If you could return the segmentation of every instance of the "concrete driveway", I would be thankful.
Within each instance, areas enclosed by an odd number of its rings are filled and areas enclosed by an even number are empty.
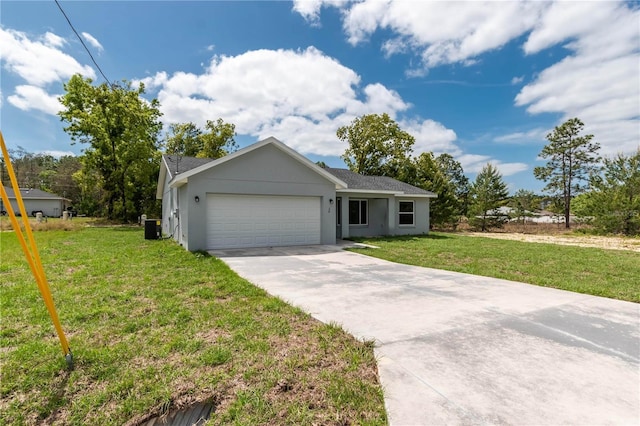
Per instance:
[[[390,423],[394,425],[447,424],[640,424],[640,305],[508,281],[398,264],[340,250],[337,246],[216,251],[211,254],[223,259],[237,273],[276,296],[302,308],[321,321],[338,323],[356,337],[376,340],[376,354]]]

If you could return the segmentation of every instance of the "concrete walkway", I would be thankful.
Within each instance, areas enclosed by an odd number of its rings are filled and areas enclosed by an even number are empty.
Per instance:
[[[389,420],[392,425],[445,424],[581,424],[640,424],[640,305],[636,304],[502,280],[397,264],[341,250],[336,246],[216,251],[211,254],[221,258],[242,276],[271,293],[305,310],[322,322],[337,322],[356,337],[377,340],[376,352]]]

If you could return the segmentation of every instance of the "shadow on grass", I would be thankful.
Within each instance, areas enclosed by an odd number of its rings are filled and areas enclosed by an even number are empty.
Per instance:
[[[127,226],[123,226],[121,227],[115,227],[114,226],[113,231],[118,232],[140,232],[141,235],[144,235],[144,229],[142,228],[136,227],[130,226],[132,227]],[[155,240],[160,240],[159,238]]]
[[[66,396],[68,389],[70,374],[70,369],[64,369],[54,379],[49,399],[45,403],[41,408],[40,418],[49,420],[55,423],[55,421],[60,415],[60,409],[68,403]]]

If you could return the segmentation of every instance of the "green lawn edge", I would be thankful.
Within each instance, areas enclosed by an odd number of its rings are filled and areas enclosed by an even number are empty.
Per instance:
[[[527,242],[461,235],[454,233],[433,232],[423,236],[353,238],[354,241],[377,247],[373,248],[350,248],[351,251],[399,263],[504,279],[638,303],[640,302],[640,254],[631,251],[613,250],[542,243]]]

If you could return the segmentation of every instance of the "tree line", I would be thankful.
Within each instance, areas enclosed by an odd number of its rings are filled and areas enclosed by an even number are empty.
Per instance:
[[[142,213],[157,215],[161,211],[155,196],[161,153],[207,158],[219,158],[237,149],[235,126],[220,119],[207,121],[203,129],[192,123],[173,123],[163,137],[158,100],[144,100],[145,87],[142,83],[135,87],[129,82],[94,85],[91,79],[75,75],[64,86],[66,93],[59,98],[64,109],[58,114],[73,142],[84,144],[82,155],[56,158],[45,154],[32,154],[19,147],[10,154],[21,187],[37,187],[71,199],[77,209],[87,214],[123,221],[133,221]],[[438,227],[456,227],[462,218],[467,218],[471,226],[483,231],[503,224],[506,216],[496,213],[501,206],[511,206],[516,217],[523,218],[539,207],[542,197],[530,191],[520,190],[510,197],[502,175],[494,165],[487,163],[472,182],[466,177],[462,165],[449,154],[436,155],[432,152],[413,153],[415,139],[387,114],[365,114],[337,130],[336,136],[348,146],[341,157],[349,169],[360,174],[388,176],[438,194],[431,204],[431,225]],[[592,218],[594,225],[601,231],[637,235],[640,231],[640,149],[633,155],[602,159],[598,153],[600,147],[592,135],[581,135],[584,123],[573,117],[547,135],[548,142],[539,156],[547,161],[546,165],[534,168],[534,176],[545,182],[546,204],[563,212],[566,227],[570,227],[571,212]],[[0,176],[5,183],[4,165],[0,162]]]
[[[534,169],[534,177],[546,183],[544,189],[549,195],[539,196],[530,191],[520,190],[510,197],[503,177],[494,165],[487,163],[472,182],[466,178],[461,164],[447,154],[436,156],[430,152],[414,155],[412,148],[416,140],[386,114],[372,114],[354,119],[349,125],[338,129],[337,137],[349,144],[342,158],[352,171],[373,175],[386,175],[436,193],[439,197],[431,202],[431,223],[436,226],[449,225],[455,226],[462,217],[467,217],[470,225],[481,231],[500,226],[511,217],[500,212],[500,207],[511,207],[513,217],[523,219],[545,204],[550,211],[562,211],[566,228],[570,228],[572,212],[587,218],[600,232],[640,235],[640,147],[635,154],[628,156],[620,154],[612,158],[602,159],[599,154],[600,146],[591,134],[582,135],[584,124],[579,118],[572,118],[557,127],[545,137],[548,142],[539,155],[548,162]]]

